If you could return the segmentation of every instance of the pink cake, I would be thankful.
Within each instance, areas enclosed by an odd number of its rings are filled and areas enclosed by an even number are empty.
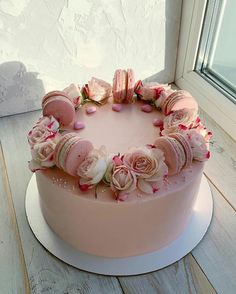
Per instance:
[[[45,116],[40,119],[28,134],[32,157],[29,168],[36,173],[36,177],[42,212],[47,223],[58,236],[76,249],[94,255],[117,258],[139,255],[157,250],[175,240],[184,230],[194,210],[195,201],[197,197],[205,161],[209,158],[208,143],[211,134],[202,124],[197,115],[197,104],[191,94],[183,92],[174,94],[168,85],[134,83],[134,72],[130,70],[116,70],[112,89],[109,84],[93,77],[82,89],[80,97],[80,88],[74,84],[63,90],[66,97],[73,101],[75,112],[67,111],[68,119],[59,109],[57,94],[64,95],[60,92],[54,91],[54,99],[50,101],[50,116]],[[179,109],[181,97],[185,101],[191,100],[190,104],[186,103],[183,109]],[[160,110],[163,105],[169,105],[167,117]],[[113,100],[117,103],[121,96],[122,92],[122,104],[113,104]],[[55,107],[57,119],[55,119],[52,112]],[[60,114],[64,122],[60,124]],[[47,103],[43,103],[43,108],[47,107]],[[176,104],[173,97],[178,97]],[[127,82],[123,83],[126,75]],[[171,103],[167,100],[171,96]],[[71,123],[65,125],[66,120]]]

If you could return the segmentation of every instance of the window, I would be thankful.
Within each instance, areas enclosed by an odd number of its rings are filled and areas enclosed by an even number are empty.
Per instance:
[[[235,37],[236,33],[236,0],[209,0],[207,3],[200,43],[195,69],[200,75],[216,87],[232,101],[236,104],[236,41]]]
[[[197,100],[200,107],[233,138],[236,140],[236,41],[235,37],[236,33],[236,0],[183,0],[183,4],[180,33],[175,82],[178,87],[190,91]]]

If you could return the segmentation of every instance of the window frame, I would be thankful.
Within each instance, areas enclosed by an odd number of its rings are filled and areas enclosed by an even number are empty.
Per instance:
[[[207,0],[183,0],[181,23],[180,29],[179,44],[175,77],[175,83],[178,87],[190,91],[197,100],[201,108],[236,141],[236,105],[195,71],[195,66],[204,18]]]

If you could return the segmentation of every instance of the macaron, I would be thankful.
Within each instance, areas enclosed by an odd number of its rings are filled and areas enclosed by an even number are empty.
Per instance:
[[[181,144],[174,138],[169,137],[165,136],[167,137],[159,137],[154,143],[155,146],[159,149],[163,151],[165,158],[165,163],[167,164],[168,168],[168,174],[170,175],[174,175],[179,173],[183,167],[186,161],[186,158],[184,150]]]
[[[44,116],[48,116],[52,115],[53,116],[58,120],[60,124],[65,125],[69,125],[73,120],[75,116],[75,111],[74,106],[72,101],[66,93],[61,91],[53,91],[48,93],[43,97],[42,104],[43,114]]]
[[[184,150],[186,159],[185,163],[183,167],[184,168],[190,166],[193,160],[193,153],[191,147],[191,146],[188,140],[183,134],[179,133],[173,133],[169,135],[169,136],[176,139],[182,146]]]
[[[196,101],[189,92],[183,90],[179,90],[172,93],[165,99],[164,100],[161,106],[162,110],[162,112],[166,115],[168,115],[173,111],[179,110],[184,108],[195,109],[197,113],[198,109],[198,105]]]
[[[121,103],[125,101],[126,97],[127,79],[127,71],[125,70],[117,69],[115,72],[113,80],[113,98],[115,103]]]
[[[55,149],[55,161],[57,166],[62,169],[69,174],[76,177],[77,173],[76,172],[80,164],[81,164],[88,154],[93,148],[93,146],[91,142],[87,140],[80,138],[77,133],[66,133],[60,140],[57,144],[56,148]]]
[[[126,102],[129,103],[133,103],[134,90],[135,84],[135,78],[133,69],[127,69],[127,80],[126,97]]]

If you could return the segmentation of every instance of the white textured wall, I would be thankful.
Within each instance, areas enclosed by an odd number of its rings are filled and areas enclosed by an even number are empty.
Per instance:
[[[181,8],[181,0],[69,0],[0,0],[0,116],[36,109],[40,106],[40,99],[44,92],[57,88],[62,88],[69,83],[74,82],[84,83],[93,75],[111,82],[115,68],[123,68],[132,67],[141,79],[149,78],[163,82],[173,82],[174,75]]]

